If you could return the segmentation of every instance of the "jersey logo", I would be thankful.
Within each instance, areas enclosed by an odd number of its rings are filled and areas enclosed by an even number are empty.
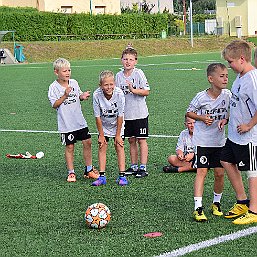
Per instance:
[[[241,167],[246,165],[242,162],[244,161],[240,161],[238,165]]]
[[[206,164],[207,162],[207,157],[205,156],[201,156],[200,159],[200,163],[202,164]]]
[[[74,135],[73,134],[69,134],[68,139],[69,141],[73,141],[74,139]]]

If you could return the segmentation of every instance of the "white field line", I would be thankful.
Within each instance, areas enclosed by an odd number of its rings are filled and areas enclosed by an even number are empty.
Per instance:
[[[53,134],[57,134],[60,132],[56,131],[52,131],[38,130],[18,130],[4,129],[0,129],[0,132],[11,132],[28,133],[44,133]],[[168,135],[149,135],[149,137],[162,138],[178,138],[178,136]],[[92,135],[98,135],[98,133],[92,132],[89,133]]]
[[[214,245],[220,244],[224,242],[230,241],[243,237],[249,236],[249,235],[257,233],[257,226],[246,229],[242,230],[241,230],[231,234],[221,236],[208,240],[200,242],[195,244],[189,245],[185,247],[179,248],[170,252],[165,253],[155,257],[171,257],[182,256],[191,252],[200,250],[201,249],[207,248]]]

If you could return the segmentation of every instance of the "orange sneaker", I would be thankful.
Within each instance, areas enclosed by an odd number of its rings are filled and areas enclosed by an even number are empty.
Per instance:
[[[84,178],[93,179],[98,179],[99,178],[99,174],[98,170],[93,167],[91,171],[87,172],[85,170],[84,174]]]
[[[76,175],[74,173],[71,173],[68,175],[67,182],[76,182]]]

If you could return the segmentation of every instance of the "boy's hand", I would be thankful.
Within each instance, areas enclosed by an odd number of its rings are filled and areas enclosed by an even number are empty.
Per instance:
[[[203,122],[208,126],[209,126],[213,123],[214,119],[210,118],[210,116],[208,115],[204,116],[203,117]]]
[[[133,83],[127,80],[126,81],[126,82],[128,86],[129,91],[132,93],[134,92],[132,92],[134,88],[133,87]]]
[[[117,145],[117,144],[121,146],[122,148],[124,146],[124,142],[122,138],[120,137],[122,136],[116,136],[114,142],[115,145]]]
[[[237,132],[240,134],[246,133],[246,132],[250,131],[251,127],[247,124],[240,124],[242,125],[238,125],[237,128]]]
[[[185,160],[184,159],[184,155],[182,151],[181,150],[177,150],[177,154],[176,154],[178,159],[181,161]]]
[[[101,147],[105,144],[107,144],[105,137],[103,135],[99,135],[98,140],[99,148],[103,148]]]
[[[220,131],[222,131],[224,127],[228,122],[228,120],[227,119],[223,119],[218,122],[218,127]]]
[[[67,87],[65,91],[65,95],[67,98],[72,90],[72,88],[71,87]]]
[[[189,153],[185,155],[185,160],[186,162],[190,162],[193,158],[194,157],[194,153]]]
[[[83,100],[87,100],[90,96],[90,91],[85,91],[87,92],[83,92],[80,96],[80,99]]]

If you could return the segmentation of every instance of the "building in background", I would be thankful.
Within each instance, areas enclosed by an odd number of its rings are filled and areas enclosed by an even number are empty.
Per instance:
[[[54,12],[73,13],[80,13],[103,14],[121,14],[120,5],[120,0],[0,0],[0,6],[17,7],[32,7],[37,9],[40,11]]]
[[[237,36],[239,39],[243,36],[250,36],[257,35],[257,20],[256,16],[257,4],[257,0],[227,0],[229,1],[221,0],[216,0],[216,4],[217,34],[225,34],[231,36]]]
[[[163,13],[164,10],[168,11],[170,13],[174,13],[174,11],[173,0],[120,0],[121,7],[123,8],[130,7],[128,8],[132,9],[133,4],[137,4],[139,8],[144,4],[144,3],[149,4],[150,7],[153,6],[151,13],[159,13],[157,12]]]

